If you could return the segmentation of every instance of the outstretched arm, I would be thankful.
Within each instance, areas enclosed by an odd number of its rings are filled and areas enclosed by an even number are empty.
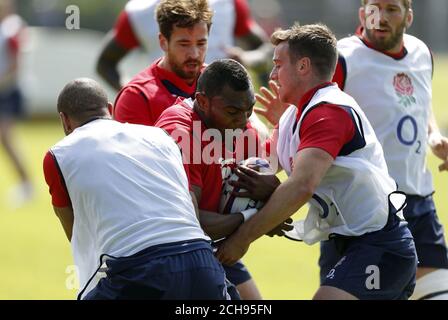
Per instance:
[[[332,156],[323,150],[316,148],[309,148],[298,152],[295,158],[294,165],[294,169],[290,177],[276,189],[264,207],[253,217],[226,240],[222,244],[219,248],[217,254],[218,259],[224,264],[231,265],[240,259],[247,251],[251,243],[276,226],[287,219],[304,205],[312,196],[323,177],[334,161]]]
[[[250,27],[250,32],[246,35],[238,37],[238,41],[241,45],[241,47],[235,47],[227,48],[226,50],[228,57],[239,61],[246,66],[250,68],[253,68],[264,65],[271,60],[273,52],[273,47],[263,29],[258,25],[259,24],[254,23]]]
[[[99,57],[97,61],[96,69],[99,75],[112,87],[119,92],[122,86],[121,79],[120,75],[118,71],[118,65],[120,61],[124,58],[129,51],[129,49],[125,48],[116,42],[113,30],[106,35],[105,42],[103,46]]]

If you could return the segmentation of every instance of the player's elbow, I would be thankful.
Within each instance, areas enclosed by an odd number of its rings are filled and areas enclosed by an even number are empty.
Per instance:
[[[317,186],[316,184],[311,182],[312,181],[305,181],[298,184],[297,183],[297,188],[292,188],[295,189],[296,196],[295,197],[296,199],[300,199],[306,201],[307,201],[314,195],[316,188],[317,190]]]
[[[106,70],[110,70],[114,68],[111,64],[110,60],[109,62],[103,55],[99,57],[96,64],[96,72],[103,78],[107,78],[108,71]]]

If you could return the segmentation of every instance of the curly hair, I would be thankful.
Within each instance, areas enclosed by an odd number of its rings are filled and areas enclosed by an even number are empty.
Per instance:
[[[210,8],[207,0],[162,0],[157,6],[155,15],[159,26],[159,29],[162,35],[169,40],[173,30],[174,26],[181,28],[189,28],[200,22],[206,22],[209,31],[212,24],[213,13]]]

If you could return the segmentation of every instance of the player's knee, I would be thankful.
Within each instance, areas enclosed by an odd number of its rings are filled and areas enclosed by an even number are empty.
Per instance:
[[[417,280],[413,295],[411,297],[412,300],[448,300],[448,269],[439,269],[423,276]]]

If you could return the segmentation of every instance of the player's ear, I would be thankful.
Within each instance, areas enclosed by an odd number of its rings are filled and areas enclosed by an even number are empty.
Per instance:
[[[198,107],[202,112],[206,112],[207,111],[209,107],[209,103],[208,99],[204,94],[200,92],[196,92],[195,94],[195,98],[197,101]]]
[[[159,33],[159,44],[161,48],[164,52],[167,52],[168,50],[168,39],[163,35],[161,34],[163,33]]]
[[[410,8],[409,7],[408,12],[406,19],[406,29],[410,28],[413,22],[413,17],[414,19],[413,12],[412,8]]]
[[[113,114],[113,107],[112,103],[108,102],[107,108],[110,116],[114,115]]]
[[[59,116],[63,127],[64,133],[67,135],[71,133],[73,131],[71,122],[68,116],[63,112],[59,112]]]
[[[296,69],[298,73],[303,75],[306,74],[311,71],[312,67],[311,63],[311,59],[308,57],[304,57],[300,59],[299,58],[296,64]]]

